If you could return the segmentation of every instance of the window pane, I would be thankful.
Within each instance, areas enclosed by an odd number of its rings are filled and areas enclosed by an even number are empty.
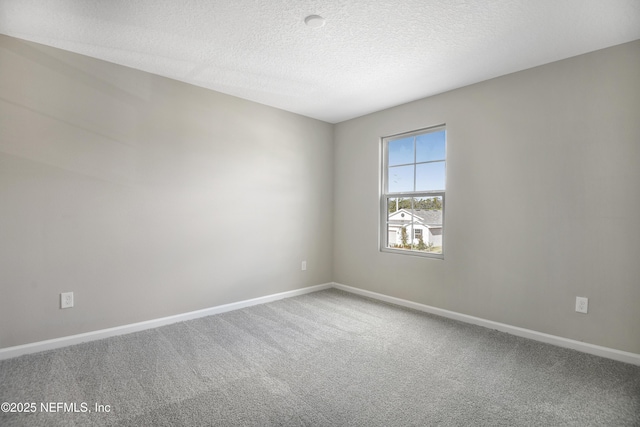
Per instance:
[[[413,198],[413,222],[414,236],[413,249],[421,252],[442,254],[442,246],[443,206],[442,197],[423,197],[423,198]]]
[[[400,209],[399,204],[400,199],[396,198],[388,198],[387,201],[387,214],[391,214],[395,212]]]
[[[411,246],[411,225],[412,221],[411,206],[411,199],[395,198],[387,198],[387,247],[401,249],[409,249]]]
[[[445,160],[445,130],[428,133],[416,136],[416,162],[422,162],[440,160]]]
[[[398,248],[400,245],[400,241],[398,235],[398,227],[394,225],[388,224],[387,229],[387,238],[386,247],[391,248]]]
[[[414,136],[388,142],[388,161],[389,166],[412,163],[414,162]]]
[[[397,192],[406,192],[414,190],[414,165],[409,165],[407,166],[397,166],[388,168],[388,192],[392,193]]]
[[[416,164],[416,191],[430,191],[445,190],[445,162],[436,162],[434,163]]]
[[[412,247],[410,238],[411,234],[410,226],[399,226],[390,224],[388,227],[388,236],[387,247],[389,248],[396,249],[411,250]]]

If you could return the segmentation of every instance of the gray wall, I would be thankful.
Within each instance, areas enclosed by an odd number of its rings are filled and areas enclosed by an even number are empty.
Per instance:
[[[640,41],[626,44],[498,78],[338,124],[335,129],[334,228],[334,281],[344,284],[524,328],[640,354],[640,148]],[[445,261],[378,252],[380,137],[444,123],[448,126],[447,194],[445,220]],[[574,312],[575,296],[589,297],[589,313],[585,315]],[[356,222],[352,217],[354,211],[361,215]]]
[[[127,68],[0,35],[0,348],[152,319],[327,282],[332,279],[332,125]],[[76,308],[59,310],[59,292],[74,291]],[[301,260],[308,260],[308,271],[300,271]]]

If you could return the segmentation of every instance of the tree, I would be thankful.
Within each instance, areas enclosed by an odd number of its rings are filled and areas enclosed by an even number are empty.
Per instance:
[[[424,210],[442,210],[442,204],[441,199],[436,197],[432,197],[434,198],[418,199],[414,201],[414,208]]]
[[[401,242],[403,247],[406,248],[408,245],[408,234],[406,228],[406,226],[402,226],[401,231]]]
[[[427,249],[428,248],[423,239],[422,235],[420,235],[417,247],[417,249],[423,251]]]
[[[441,199],[436,197],[420,199],[403,198],[399,198],[390,200],[388,204],[388,213],[391,214],[401,209],[431,210],[442,210],[442,203]]]
[[[401,209],[411,209],[411,199],[398,198],[388,203],[388,210],[390,214],[395,212]]]

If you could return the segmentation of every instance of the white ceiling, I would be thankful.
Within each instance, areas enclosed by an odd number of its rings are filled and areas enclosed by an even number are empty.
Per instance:
[[[334,123],[491,78],[640,38],[640,0],[159,0],[0,0],[0,33],[109,61]],[[314,29],[304,25],[304,18],[312,13],[326,18],[326,26]]]

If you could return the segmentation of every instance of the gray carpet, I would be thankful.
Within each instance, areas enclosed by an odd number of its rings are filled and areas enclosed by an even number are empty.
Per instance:
[[[640,426],[640,367],[629,365],[358,297],[333,289],[142,332],[0,361],[0,402],[37,403],[37,413],[25,414],[0,413],[0,426],[110,425],[141,426],[213,425],[226,426],[500,426]],[[83,401],[92,412],[95,404],[110,405],[109,413],[83,412],[42,413],[41,402],[75,402],[81,412]]]

